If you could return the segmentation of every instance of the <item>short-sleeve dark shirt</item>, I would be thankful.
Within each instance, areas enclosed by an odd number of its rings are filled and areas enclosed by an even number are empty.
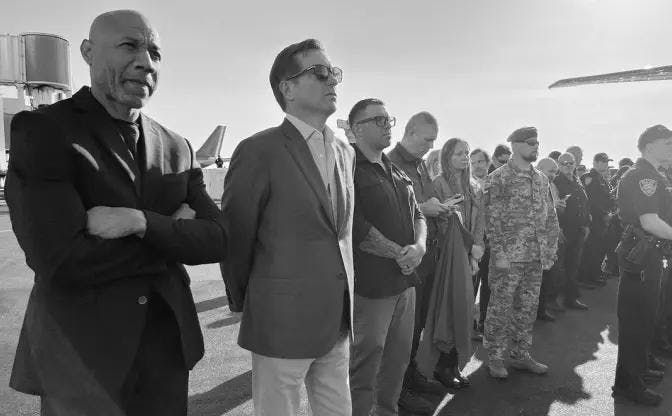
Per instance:
[[[356,153],[355,186],[355,209],[353,225],[353,251],[355,275],[355,291],[358,295],[369,298],[382,298],[398,295],[408,288],[412,279],[402,274],[400,268],[394,259],[390,259],[364,252],[358,247],[368,234],[371,227],[375,227],[379,231],[388,239],[402,246],[415,243],[415,220],[424,220],[424,216],[419,209],[414,194],[412,181],[402,170],[393,164],[387,156],[383,154],[382,159],[384,167],[377,163],[369,161],[363,153],[354,145]]]
[[[617,201],[620,216],[624,224],[629,224],[641,226],[640,216],[646,214],[656,214],[668,224],[672,224],[672,197],[670,193],[670,184],[664,176],[655,170],[652,164],[643,158],[639,158],[633,167],[624,174],[618,186]]]
[[[415,197],[418,204],[424,203],[433,196],[433,189],[432,180],[424,160],[411,154],[398,142],[394,149],[389,152],[388,156],[392,163],[398,167],[412,180]],[[435,238],[436,234],[436,229],[435,222],[426,218],[428,231],[427,234],[429,240]]]

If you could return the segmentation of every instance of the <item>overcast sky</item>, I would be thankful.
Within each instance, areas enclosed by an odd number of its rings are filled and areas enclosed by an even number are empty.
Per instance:
[[[464,137],[473,146],[491,150],[513,130],[527,124],[539,128],[542,155],[575,144],[583,146],[586,160],[603,150],[615,159],[636,155],[636,137],[648,126],[661,123],[672,127],[672,82],[666,81],[592,86],[547,90],[548,85],[560,78],[653,66],[672,64],[669,42],[672,37],[672,3],[668,0],[509,0],[379,1],[184,1],[35,0],[22,2],[3,1],[0,17],[0,33],[39,32],[59,34],[71,42],[73,81],[75,89],[88,84],[88,70],[78,51],[94,16],[111,9],[134,8],[147,15],[161,34],[164,60],[158,90],[145,112],[185,136],[198,148],[218,123],[228,126],[221,156],[229,156],[239,141],[255,132],[280,123],[283,116],[273,97],[267,77],[275,55],[286,45],[312,36],[322,41],[333,64],[344,69],[344,81],[338,88],[338,110],[328,123],[335,128],[336,118],[345,118],[355,101],[365,97],[378,97],[386,102],[388,111],[399,119],[392,133],[400,140],[404,124],[413,113],[426,109],[436,116],[440,124],[438,146],[451,137]]]

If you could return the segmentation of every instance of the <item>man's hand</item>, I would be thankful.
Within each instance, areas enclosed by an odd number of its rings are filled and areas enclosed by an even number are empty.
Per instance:
[[[550,260],[542,260],[542,268],[544,271],[548,271],[549,270],[553,267],[554,261]]]
[[[396,259],[404,274],[409,274],[417,267],[418,267],[425,253],[425,248],[418,244],[403,246],[399,255],[401,256]]]
[[[472,276],[477,274],[479,270],[478,260],[473,257],[470,257],[470,264],[471,268]]]
[[[171,217],[176,220],[179,219],[195,219],[196,215],[196,212],[186,203],[182,203],[178,209],[173,213]]]
[[[554,200],[554,203],[556,210],[562,211],[566,208],[567,204],[566,200],[561,198]]]
[[[423,203],[419,204],[419,208],[426,217],[436,217],[442,213],[447,212],[450,210],[447,206],[441,203],[435,196]]]
[[[479,245],[472,245],[471,254],[471,255],[478,263],[484,254],[484,247]]]
[[[97,206],[87,210],[87,232],[92,235],[105,239],[115,239],[124,237],[135,234],[142,238],[146,230],[146,219],[142,211],[134,209],[122,207],[113,207]]]

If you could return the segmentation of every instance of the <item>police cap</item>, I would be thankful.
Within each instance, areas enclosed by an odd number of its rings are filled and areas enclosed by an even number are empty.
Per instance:
[[[508,142],[516,143],[523,142],[531,138],[535,138],[538,136],[536,127],[523,127],[514,131],[507,139]]]
[[[672,138],[672,132],[668,128],[663,125],[656,125],[646,129],[639,137],[637,146],[640,151],[644,150],[645,146],[658,140]]]

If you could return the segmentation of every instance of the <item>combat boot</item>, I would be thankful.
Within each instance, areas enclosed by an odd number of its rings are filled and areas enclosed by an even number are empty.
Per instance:
[[[498,379],[506,379],[508,376],[508,372],[504,365],[503,360],[490,360],[488,364],[489,372],[492,377]]]
[[[515,359],[510,362],[512,368],[523,371],[527,371],[536,374],[541,375],[546,374],[548,370],[548,366],[544,364],[538,362],[529,356],[522,359]]]

